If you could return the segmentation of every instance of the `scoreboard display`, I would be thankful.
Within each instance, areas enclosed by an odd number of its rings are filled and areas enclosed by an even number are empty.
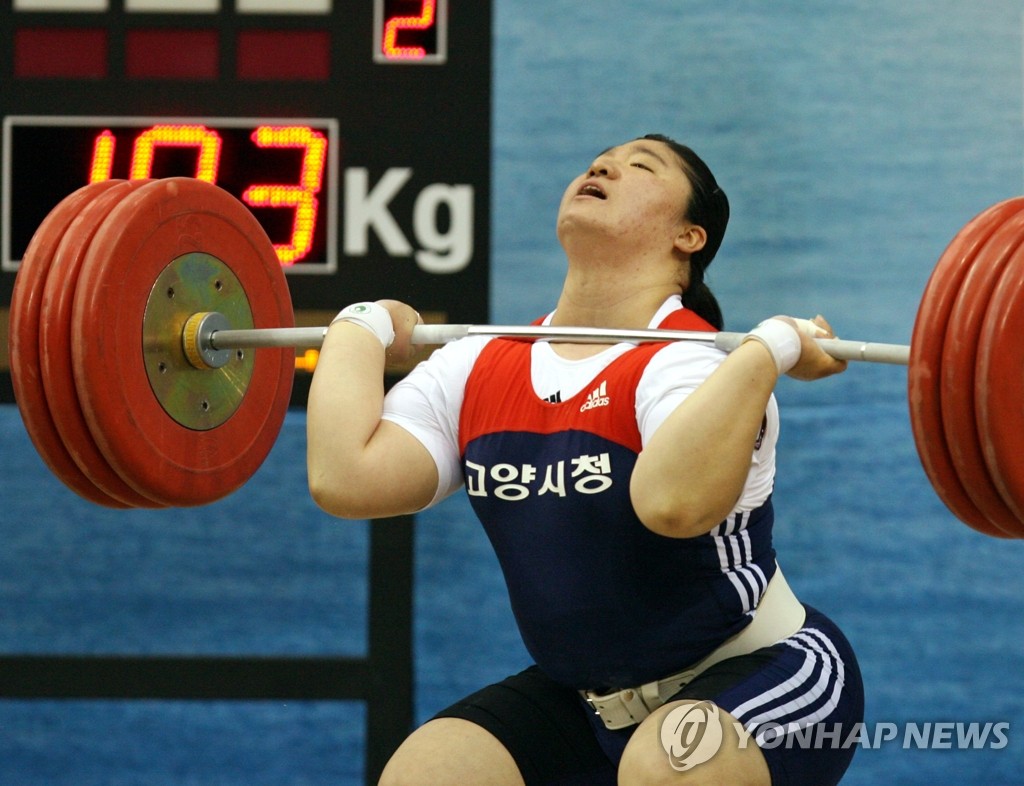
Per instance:
[[[268,232],[288,280],[298,321],[363,299],[398,298],[450,322],[487,322],[489,275],[491,0],[158,0],[15,0],[0,7],[0,142],[0,304],[4,328],[18,264],[35,229],[60,199],[86,183],[113,178],[190,176],[217,184],[245,203]],[[10,391],[5,339],[0,356],[5,401]]]
[[[10,140],[10,176],[4,206],[10,206],[3,261],[5,269],[16,269],[36,227],[57,201],[83,184],[115,178],[133,179],[185,175],[216,184],[243,201],[268,231],[284,270],[297,273],[337,273],[337,175],[338,123],[336,119],[280,118],[218,118],[9,116],[4,119],[4,137]]]

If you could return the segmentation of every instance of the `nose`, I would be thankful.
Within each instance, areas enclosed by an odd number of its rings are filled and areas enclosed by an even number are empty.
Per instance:
[[[588,176],[593,177],[599,176],[614,177],[618,174],[618,164],[612,157],[605,153],[603,153],[594,160],[588,169]]]

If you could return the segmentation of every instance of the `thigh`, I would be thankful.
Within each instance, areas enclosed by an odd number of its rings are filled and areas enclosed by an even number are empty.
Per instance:
[[[837,784],[850,765],[856,746],[843,745],[864,717],[864,697],[860,671],[852,647],[834,623],[818,611],[808,608],[807,621],[800,631],[780,643],[747,656],[718,664],[683,689],[674,699],[710,700],[737,720],[738,740],[746,739],[760,749],[770,771],[772,786],[829,786]]]
[[[765,757],[757,744],[751,741],[736,718],[710,701],[686,700],[668,703],[654,712],[639,725],[626,747],[620,762],[618,786],[667,786],[676,784],[690,786],[772,786],[773,782]]]
[[[577,693],[550,680],[534,666],[523,672],[476,692],[439,713],[424,729],[436,723],[455,721],[476,726],[502,749],[513,763],[522,783],[531,786],[613,786],[615,782],[615,767],[598,744],[584,705]],[[467,786],[475,781],[465,779],[460,786]]]
[[[524,782],[512,757],[499,741],[483,728],[471,722],[455,718],[444,718],[430,721],[412,733],[393,755],[382,773],[378,786],[514,786],[523,786]]]

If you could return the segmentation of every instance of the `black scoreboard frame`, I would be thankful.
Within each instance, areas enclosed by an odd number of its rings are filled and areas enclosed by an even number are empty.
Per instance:
[[[402,299],[446,322],[487,322],[489,314],[492,0],[438,0],[440,34],[431,40],[436,46],[423,61],[391,61],[378,50],[381,6],[416,0],[334,0],[325,14],[238,13],[235,0],[220,0],[216,12],[127,12],[125,0],[108,0],[103,11],[16,11],[11,0],[0,5],[0,119],[13,116],[175,118],[314,118],[336,120],[340,142],[334,176],[340,182],[351,169],[370,190],[393,170],[400,170],[407,184],[388,198],[385,208],[413,247],[397,253],[363,214],[365,237],[345,238],[345,188],[341,185],[331,207],[338,230],[337,266],[332,270],[286,271],[298,323],[314,323],[352,301],[390,297]],[[135,699],[357,700],[367,702],[365,783],[374,784],[389,755],[413,725],[412,594],[413,516],[372,522],[369,552],[368,651],[365,657],[218,656],[159,654],[0,653],[0,698]],[[45,30],[70,26],[103,31],[108,47],[107,73],[101,78],[21,77],[15,72],[16,37],[20,29]],[[433,269],[416,261],[415,200],[432,186],[469,186],[472,191],[472,254],[456,269]],[[239,75],[237,42],[250,30],[325,32],[329,41],[327,73],[312,79],[251,78]],[[131,76],[125,42],[141,30],[212,31],[217,38],[216,77],[195,80]],[[0,270],[0,404],[14,401],[7,354],[8,317],[15,269]],[[438,232],[455,218],[434,205]],[[18,205],[0,205],[16,223]],[[300,382],[293,403],[302,404],[305,390]]]

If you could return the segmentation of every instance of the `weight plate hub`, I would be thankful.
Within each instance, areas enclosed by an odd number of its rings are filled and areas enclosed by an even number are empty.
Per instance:
[[[251,382],[256,352],[222,350],[207,358],[201,369],[187,356],[183,340],[190,318],[205,312],[217,312],[232,329],[250,329],[254,326],[251,308],[241,283],[226,263],[208,253],[192,252],[172,260],[158,276],[149,295],[143,322],[142,349],[146,371],[153,392],[165,412],[181,425],[194,430],[208,430],[221,425],[237,411]]]

